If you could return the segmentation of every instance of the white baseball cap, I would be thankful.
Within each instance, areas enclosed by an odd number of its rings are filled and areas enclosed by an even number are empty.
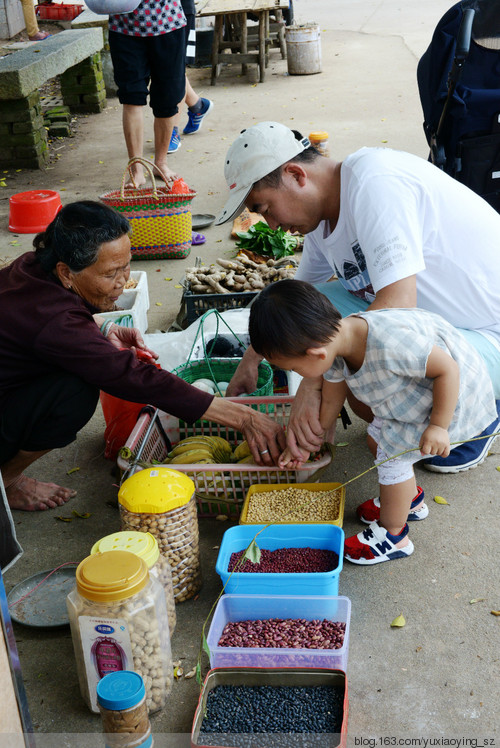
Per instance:
[[[242,131],[227,152],[224,170],[225,177],[230,191],[230,195],[222,212],[216,220],[216,225],[223,224],[238,215],[244,203],[254,184],[259,180],[299,154],[310,146],[309,140],[305,137],[298,140],[291,129],[279,123],[270,121],[259,123]]]

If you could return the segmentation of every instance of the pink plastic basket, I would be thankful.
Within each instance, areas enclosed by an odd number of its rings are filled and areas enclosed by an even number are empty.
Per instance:
[[[247,464],[194,464],[184,465],[176,464],[173,468],[188,475],[195,482],[198,511],[200,517],[212,517],[223,514],[234,519],[238,519],[248,489],[255,484],[317,482],[331,460],[331,456],[329,452],[300,470],[280,470],[276,467],[271,467]],[[119,469],[126,477],[142,469],[144,464],[153,461],[161,463],[167,456],[168,448],[165,433],[173,445],[185,437],[196,435],[220,435],[235,446],[244,437],[233,429],[203,420],[189,425],[174,417],[153,409],[147,410],[139,418],[125,445],[134,455],[128,460],[119,455],[118,460]],[[232,401],[248,405],[265,413],[286,427],[293,397],[276,396],[272,397],[227,398]]]

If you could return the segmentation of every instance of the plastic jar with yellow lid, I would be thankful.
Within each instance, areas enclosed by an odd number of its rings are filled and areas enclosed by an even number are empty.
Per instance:
[[[329,136],[328,132],[324,131],[317,131],[309,133],[309,140],[311,144],[320,154],[324,156],[329,157],[330,153],[329,148],[329,141],[328,143]]]
[[[142,470],[127,478],[120,487],[118,494],[122,530],[136,530],[142,532],[150,532],[157,540],[160,552],[168,561],[171,566],[175,603],[190,599],[200,590],[202,582],[199,547],[199,533],[194,482],[186,475],[177,471],[159,466]]]
[[[138,673],[144,679],[147,709],[152,712],[162,708],[172,687],[173,671],[167,613],[164,590],[156,578],[150,577],[146,562],[135,554],[121,549],[87,556],[76,569],[76,585],[66,598],[81,693],[91,711],[98,712],[96,689],[97,683],[106,673],[129,669]]]
[[[113,550],[122,550],[132,552],[144,559],[148,567],[150,575],[154,576],[160,583],[164,589],[167,608],[170,638],[172,637],[176,624],[176,614],[171,569],[167,559],[160,552],[156,538],[149,533],[127,530],[107,535],[96,542],[91,549],[91,555]]]

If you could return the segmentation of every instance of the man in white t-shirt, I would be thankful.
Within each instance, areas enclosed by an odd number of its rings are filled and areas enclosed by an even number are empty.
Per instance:
[[[440,314],[464,334],[486,360],[500,411],[500,216],[482,198],[426,161],[411,154],[380,148],[362,148],[339,163],[319,155],[301,135],[278,123],[265,121],[243,131],[227,152],[224,172],[231,194],[217,223],[224,223],[238,214],[243,206],[262,214],[270,226],[305,234],[304,249],[296,278],[314,283],[326,294],[344,316],[358,310],[417,306]],[[301,383],[289,426],[290,443],[314,451],[324,438],[318,420],[319,382],[314,386]],[[455,448],[447,459],[436,457],[425,462],[426,468],[439,472],[460,472],[482,463],[500,425],[500,417],[483,432],[484,438]],[[253,391],[259,357],[249,348],[231,383],[227,394]],[[372,414],[351,396],[348,401],[357,414],[369,421]]]

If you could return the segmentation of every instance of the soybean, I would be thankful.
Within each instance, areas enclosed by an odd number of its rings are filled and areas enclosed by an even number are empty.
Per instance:
[[[254,524],[262,524],[270,522],[282,522],[285,518],[287,522],[325,522],[338,520],[340,509],[341,494],[339,490],[329,491],[312,491],[290,487],[285,489],[278,490],[257,492],[251,495],[249,501],[246,522]]]

